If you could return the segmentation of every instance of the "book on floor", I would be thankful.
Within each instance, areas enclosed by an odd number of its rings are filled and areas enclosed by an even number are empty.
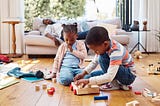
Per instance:
[[[45,80],[43,78],[31,77],[24,77],[21,79],[32,83],[35,82]]]

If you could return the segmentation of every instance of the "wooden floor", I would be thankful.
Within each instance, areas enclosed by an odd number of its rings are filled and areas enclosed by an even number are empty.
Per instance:
[[[146,70],[147,70],[149,64],[160,62],[160,54],[152,54],[148,55],[144,54],[142,59],[135,59],[136,66],[137,72],[137,77],[135,81],[132,85],[132,90],[128,91],[121,91],[123,90],[110,91],[102,92],[98,95],[108,95],[109,99],[105,101],[106,100],[102,100],[94,101],[94,98],[95,94],[93,95],[88,95],[78,96],[74,95],[72,91],[67,87],[60,85],[61,84],[51,82],[46,80],[34,83],[30,83],[22,80],[19,81],[21,82],[11,86],[10,86],[1,90],[0,91],[0,106],[125,106],[126,103],[131,101],[136,100],[140,102],[140,106],[160,106],[160,102],[158,103],[152,103],[149,99],[144,97],[141,95],[137,95],[133,92],[137,91],[141,91],[140,92],[145,88],[147,88],[154,91],[158,93],[160,93],[160,75],[148,75]],[[52,58],[40,58],[28,59],[27,56],[23,56],[23,58],[15,58],[14,61],[20,65],[24,71],[31,70],[51,70],[52,66],[53,60]],[[48,86],[52,86],[55,88],[55,92],[53,96],[49,96],[46,91],[41,88],[40,91],[35,91],[35,85],[38,84],[41,86],[44,82],[48,84]]]

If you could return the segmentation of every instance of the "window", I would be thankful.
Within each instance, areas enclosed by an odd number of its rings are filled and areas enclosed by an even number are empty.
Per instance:
[[[111,18],[109,19],[116,17],[116,0],[86,0],[85,11],[84,17],[89,20],[103,19],[107,19]]]
[[[56,1],[52,0],[35,0],[34,2],[31,0],[25,0],[25,20],[26,18],[25,26],[25,30],[30,30],[32,27],[32,19],[35,17],[49,17],[57,19],[63,19],[64,17],[67,19],[73,19],[77,18],[91,20],[98,20],[111,19],[116,17],[120,17],[122,21],[123,29],[128,30],[128,29],[131,24],[132,20],[130,17],[132,17],[132,11],[131,13],[132,4],[132,0],[72,0],[68,1],[64,0],[60,0]],[[76,5],[79,4],[78,6]]]
[[[132,0],[116,0],[116,5],[117,3],[116,7],[117,5],[116,9],[117,11],[116,12],[116,16],[120,17],[122,21],[122,26],[124,30],[129,31],[130,30],[130,26],[132,23]]]

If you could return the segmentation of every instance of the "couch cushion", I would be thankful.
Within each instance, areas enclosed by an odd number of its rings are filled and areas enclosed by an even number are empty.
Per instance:
[[[109,37],[117,41],[123,45],[125,45],[129,44],[129,41],[130,39],[128,35],[112,35]]]
[[[41,32],[39,31],[31,31],[27,34],[30,35],[39,35],[37,36],[41,35]]]
[[[104,23],[100,23],[96,25],[99,26],[106,28],[104,29],[107,29],[109,35],[114,35],[116,31],[117,27],[117,25],[109,24]]]
[[[27,35],[24,37],[25,45],[33,45],[46,46],[52,46],[56,47],[54,42],[50,39],[44,36],[39,36],[31,35]]]

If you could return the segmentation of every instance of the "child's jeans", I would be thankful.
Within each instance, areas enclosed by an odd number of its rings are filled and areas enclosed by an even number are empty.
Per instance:
[[[125,67],[122,65],[120,65],[117,73],[114,79],[119,81],[120,83],[124,85],[128,85],[132,84],[136,77],[134,74],[132,74],[130,69],[126,67]],[[109,54],[104,53],[106,54],[100,55],[99,56],[99,63],[102,69],[103,70],[98,70],[91,73],[84,78],[87,78],[95,76],[101,75],[105,73],[107,73],[108,68],[110,63],[110,59],[108,55]]]
[[[74,68],[63,66],[62,66],[60,70],[58,81],[59,83],[66,86],[70,85],[73,80],[73,79],[75,76],[76,75],[82,72],[82,69],[78,68]]]

